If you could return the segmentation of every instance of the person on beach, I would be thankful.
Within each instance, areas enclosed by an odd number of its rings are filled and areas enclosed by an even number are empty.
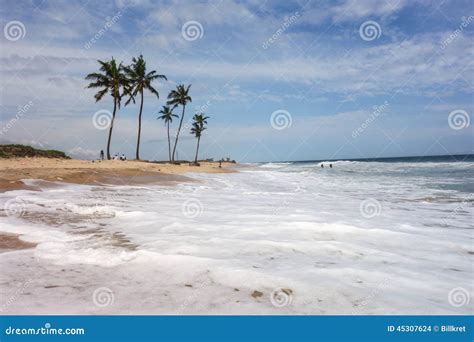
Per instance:
[[[123,153],[122,156],[121,155],[120,160],[125,161],[126,161],[126,157]]]
[[[103,162],[104,158],[104,152],[102,149],[100,152],[100,160],[102,160]]]

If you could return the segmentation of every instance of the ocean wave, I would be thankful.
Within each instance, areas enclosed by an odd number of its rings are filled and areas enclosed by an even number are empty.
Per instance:
[[[292,164],[293,163],[288,162],[280,163],[275,163],[269,162],[271,163],[267,163],[259,166],[261,167],[259,168],[282,168]]]

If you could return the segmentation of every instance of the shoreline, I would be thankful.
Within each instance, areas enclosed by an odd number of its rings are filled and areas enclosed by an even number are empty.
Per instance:
[[[32,186],[26,185],[22,180],[29,179],[77,184],[100,185],[136,185],[169,182],[177,182],[194,181],[183,174],[189,173],[231,173],[237,171],[230,169],[233,163],[222,163],[222,168],[218,168],[218,162],[201,162],[199,167],[186,164],[175,165],[175,164],[140,161],[92,161],[68,159],[36,158],[12,158],[10,159],[0,159],[0,192],[16,190],[40,190]]]

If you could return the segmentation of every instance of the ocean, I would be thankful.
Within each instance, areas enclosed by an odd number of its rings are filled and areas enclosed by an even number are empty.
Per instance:
[[[93,314],[472,314],[474,307],[474,239],[474,155],[449,156],[241,164],[236,167],[236,174],[189,174],[196,181],[169,185],[123,186],[74,185],[28,180],[24,183],[42,186],[42,191],[19,190],[0,193],[0,207],[4,207],[0,231],[21,234],[22,240],[38,243],[37,248],[0,254],[0,291],[4,313]]]

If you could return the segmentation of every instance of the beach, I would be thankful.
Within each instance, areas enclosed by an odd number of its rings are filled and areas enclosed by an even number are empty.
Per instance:
[[[30,161],[6,162],[0,174],[9,181],[22,181],[24,187],[0,193],[1,218],[0,293],[3,299],[2,312],[12,314],[375,314],[438,314],[467,314],[472,311],[472,303],[458,302],[472,293],[472,195],[472,176],[469,172],[474,162],[402,162],[394,163],[341,161],[332,163],[333,169],[321,168],[319,163],[267,163],[225,166],[222,170],[214,164],[193,167],[118,161],[98,164],[85,161],[48,161],[33,167]],[[99,172],[91,180],[68,183],[63,181],[77,173]],[[125,183],[134,172],[144,176],[147,182]],[[123,181],[108,184],[110,172]],[[157,175],[151,181],[149,172]]]
[[[22,182],[22,179],[31,179],[80,184],[142,184],[158,182],[191,180],[182,175],[189,172],[212,173],[220,173],[233,172],[228,167],[234,164],[224,162],[221,169],[217,162],[201,162],[199,167],[183,164],[153,163],[141,161],[124,161],[116,160],[94,161],[67,159],[39,158],[18,158],[0,159],[0,192],[17,189],[25,189],[29,187]]]

